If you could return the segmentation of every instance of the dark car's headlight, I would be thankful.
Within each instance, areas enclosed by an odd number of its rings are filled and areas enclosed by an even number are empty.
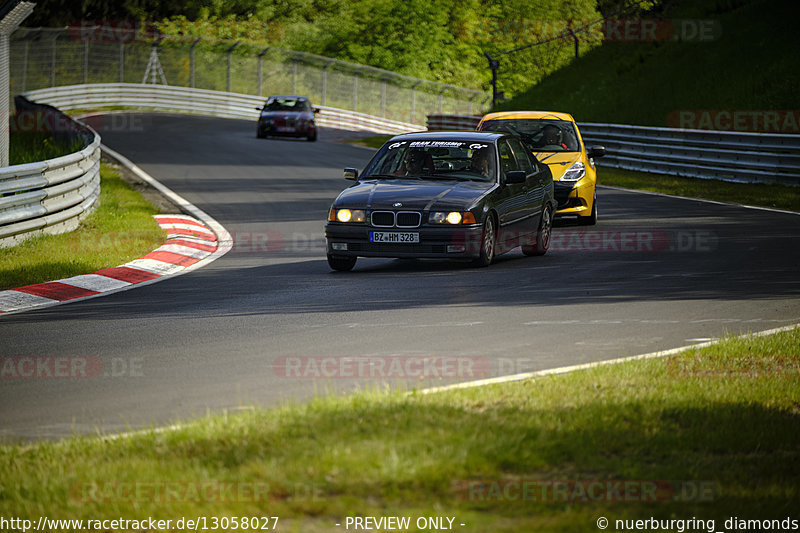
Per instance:
[[[358,209],[353,210],[345,208],[338,209],[334,208],[331,208],[328,220],[332,222],[351,223],[362,223],[366,221],[365,211]]]
[[[439,211],[437,212],[430,212],[428,220],[430,224],[448,224],[452,225],[465,224],[475,224],[476,220],[474,214],[468,211],[464,212],[458,211]]]
[[[559,181],[564,182],[575,182],[579,180],[585,176],[585,165],[579,161],[574,163],[569,167],[561,177]]]

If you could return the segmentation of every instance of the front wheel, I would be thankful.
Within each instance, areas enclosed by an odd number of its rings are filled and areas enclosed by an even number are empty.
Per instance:
[[[480,248],[480,256],[474,261],[474,265],[480,267],[487,267],[492,263],[495,255],[496,241],[496,234],[494,226],[494,221],[492,215],[487,215],[486,220],[484,224]]]
[[[340,271],[348,271],[352,270],[356,263],[358,257],[350,257],[336,256],[328,254],[327,259],[329,265],[333,270]]]
[[[309,134],[308,133],[307,140],[309,142],[314,142],[317,140],[317,136],[316,129],[315,131]]]
[[[520,250],[527,256],[540,256],[546,254],[550,246],[553,220],[554,215],[552,205],[548,203],[542,215],[536,237],[536,243],[531,246],[522,245]]]

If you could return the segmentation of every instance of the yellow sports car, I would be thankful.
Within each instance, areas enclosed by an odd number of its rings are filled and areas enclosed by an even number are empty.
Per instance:
[[[553,175],[555,199],[558,203],[558,215],[577,215],[579,224],[594,225],[597,221],[596,182],[597,176],[593,159],[604,156],[605,148],[601,146],[594,146],[587,150],[575,121],[571,115],[565,113],[532,111],[490,113],[484,116],[477,127],[478,130],[509,132],[519,136],[529,147],[539,161],[548,165]]]

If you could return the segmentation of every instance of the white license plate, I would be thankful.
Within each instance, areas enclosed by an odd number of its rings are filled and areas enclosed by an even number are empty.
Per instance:
[[[369,231],[369,238],[370,242],[379,243],[419,243],[419,233],[411,232],[385,232]]]
[[[277,127],[276,130],[278,132],[295,132],[295,128],[293,127],[288,126],[285,126],[281,127]]]

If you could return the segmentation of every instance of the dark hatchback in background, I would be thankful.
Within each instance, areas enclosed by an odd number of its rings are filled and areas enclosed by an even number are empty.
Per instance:
[[[287,95],[274,95],[269,97],[262,108],[256,108],[261,111],[257,127],[257,138],[264,138],[274,136],[304,137],[309,141],[317,141],[317,130],[315,118],[315,114],[319,112],[319,108],[313,108],[308,98],[303,96]]]
[[[358,182],[341,193],[333,203],[325,229],[328,263],[333,270],[351,270],[359,257],[470,259],[478,266],[489,266],[496,255],[520,246],[526,255],[543,255],[549,247],[552,222],[556,207],[553,192],[552,174],[548,166],[537,161],[516,136],[504,133],[476,132],[425,132],[395,136],[384,144],[367,165],[361,175],[354,169],[345,169],[344,176]]]

